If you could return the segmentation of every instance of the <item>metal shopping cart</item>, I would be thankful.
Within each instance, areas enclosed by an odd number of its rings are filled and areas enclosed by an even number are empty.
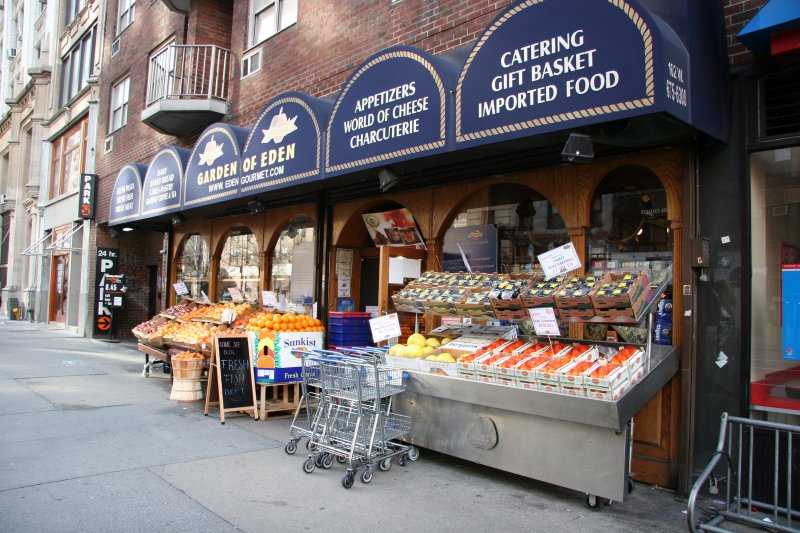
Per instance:
[[[301,359],[302,371],[301,398],[295,411],[290,428],[290,439],[285,448],[285,452],[289,455],[296,453],[298,442],[311,436],[313,427],[320,413],[319,409],[320,399],[319,389],[322,385],[319,368],[320,358],[345,358],[349,357],[359,360],[371,361],[381,365],[385,360],[386,349],[371,347],[354,347],[337,351],[321,349],[309,349],[305,348],[292,350],[293,354]],[[311,446],[311,442],[307,440],[307,447]]]
[[[361,482],[370,483],[375,465],[383,472],[390,469],[394,456],[402,466],[409,460],[416,460],[419,454],[418,449],[397,441],[409,432],[411,427],[410,417],[392,412],[392,397],[405,389],[406,374],[403,370],[382,365],[383,352],[367,349],[351,349],[334,351],[316,350],[303,355],[304,395],[316,402],[303,424],[296,418],[292,425],[290,443],[296,448],[296,441],[307,436],[310,453],[302,468],[307,474],[319,467],[330,469],[335,461],[349,464],[341,484],[346,488],[352,488],[357,472],[361,468]]]
[[[800,510],[798,504],[800,492],[800,427],[791,425],[730,416],[723,412],[717,450],[695,483],[689,495],[687,517],[689,530],[694,533],[698,531],[725,532],[739,531],[741,526],[733,530],[724,528],[726,522],[748,525],[767,531],[777,531],[785,533],[800,533]],[[725,500],[704,500],[703,504],[709,504],[709,508],[700,507],[699,493],[706,486],[709,493]]]

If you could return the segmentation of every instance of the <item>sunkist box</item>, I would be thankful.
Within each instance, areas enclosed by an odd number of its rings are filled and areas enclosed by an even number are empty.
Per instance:
[[[256,337],[253,363],[256,383],[278,383],[302,381],[302,358],[292,350],[324,349],[324,337],[323,332],[274,332]]]

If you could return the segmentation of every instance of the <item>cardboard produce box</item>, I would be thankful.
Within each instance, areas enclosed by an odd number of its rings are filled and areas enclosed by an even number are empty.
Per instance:
[[[640,272],[616,274],[610,273],[603,276],[597,291],[592,296],[593,307],[598,310],[611,309],[632,308],[641,298],[646,298],[649,292],[649,280],[647,272]]]
[[[453,377],[458,377],[458,365],[456,361],[459,357],[471,353],[466,350],[449,349],[447,345],[434,349],[433,351],[419,359],[419,367],[420,371],[441,375],[445,375]],[[454,361],[448,362],[437,359],[443,354],[448,353],[453,357]]]
[[[292,352],[295,350],[324,349],[324,332],[275,332],[264,335],[252,333],[256,340],[255,344],[257,348],[253,352],[253,364],[256,383],[277,383],[302,381],[302,360],[300,355]]]

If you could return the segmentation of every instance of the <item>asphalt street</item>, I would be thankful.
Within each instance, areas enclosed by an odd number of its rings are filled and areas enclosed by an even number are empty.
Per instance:
[[[290,419],[258,421],[240,414],[227,415],[223,426],[215,412],[203,416],[203,402],[181,403],[170,401],[170,377],[158,371],[147,378],[142,376],[144,357],[132,343],[113,343],[86,339],[47,326],[0,320],[0,532],[101,532],[349,531],[488,531],[521,530],[533,532],[686,532],[685,497],[637,482],[628,499],[594,511],[587,508],[582,494],[460,460],[423,449],[419,460],[402,467],[395,463],[388,472],[376,472],[370,485],[357,480],[352,490],[342,488],[343,465],[304,474],[305,446],[291,457],[283,451],[289,435]]]

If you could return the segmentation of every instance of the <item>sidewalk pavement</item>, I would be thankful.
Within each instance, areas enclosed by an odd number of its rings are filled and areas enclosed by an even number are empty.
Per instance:
[[[369,486],[357,481],[351,490],[342,489],[343,465],[303,474],[304,446],[292,457],[284,452],[291,420],[285,419],[256,420],[232,413],[222,426],[215,411],[204,417],[203,402],[179,403],[169,401],[170,377],[156,370],[149,379],[142,376],[144,357],[133,342],[112,343],[82,338],[46,325],[0,320],[0,531],[18,532],[69,531],[161,532],[276,531],[483,531],[524,530],[534,532],[686,532],[685,498],[666,490],[637,483],[628,499],[594,511],[587,508],[582,494],[422,449],[420,459],[403,467],[395,463],[388,472],[377,471]]]

